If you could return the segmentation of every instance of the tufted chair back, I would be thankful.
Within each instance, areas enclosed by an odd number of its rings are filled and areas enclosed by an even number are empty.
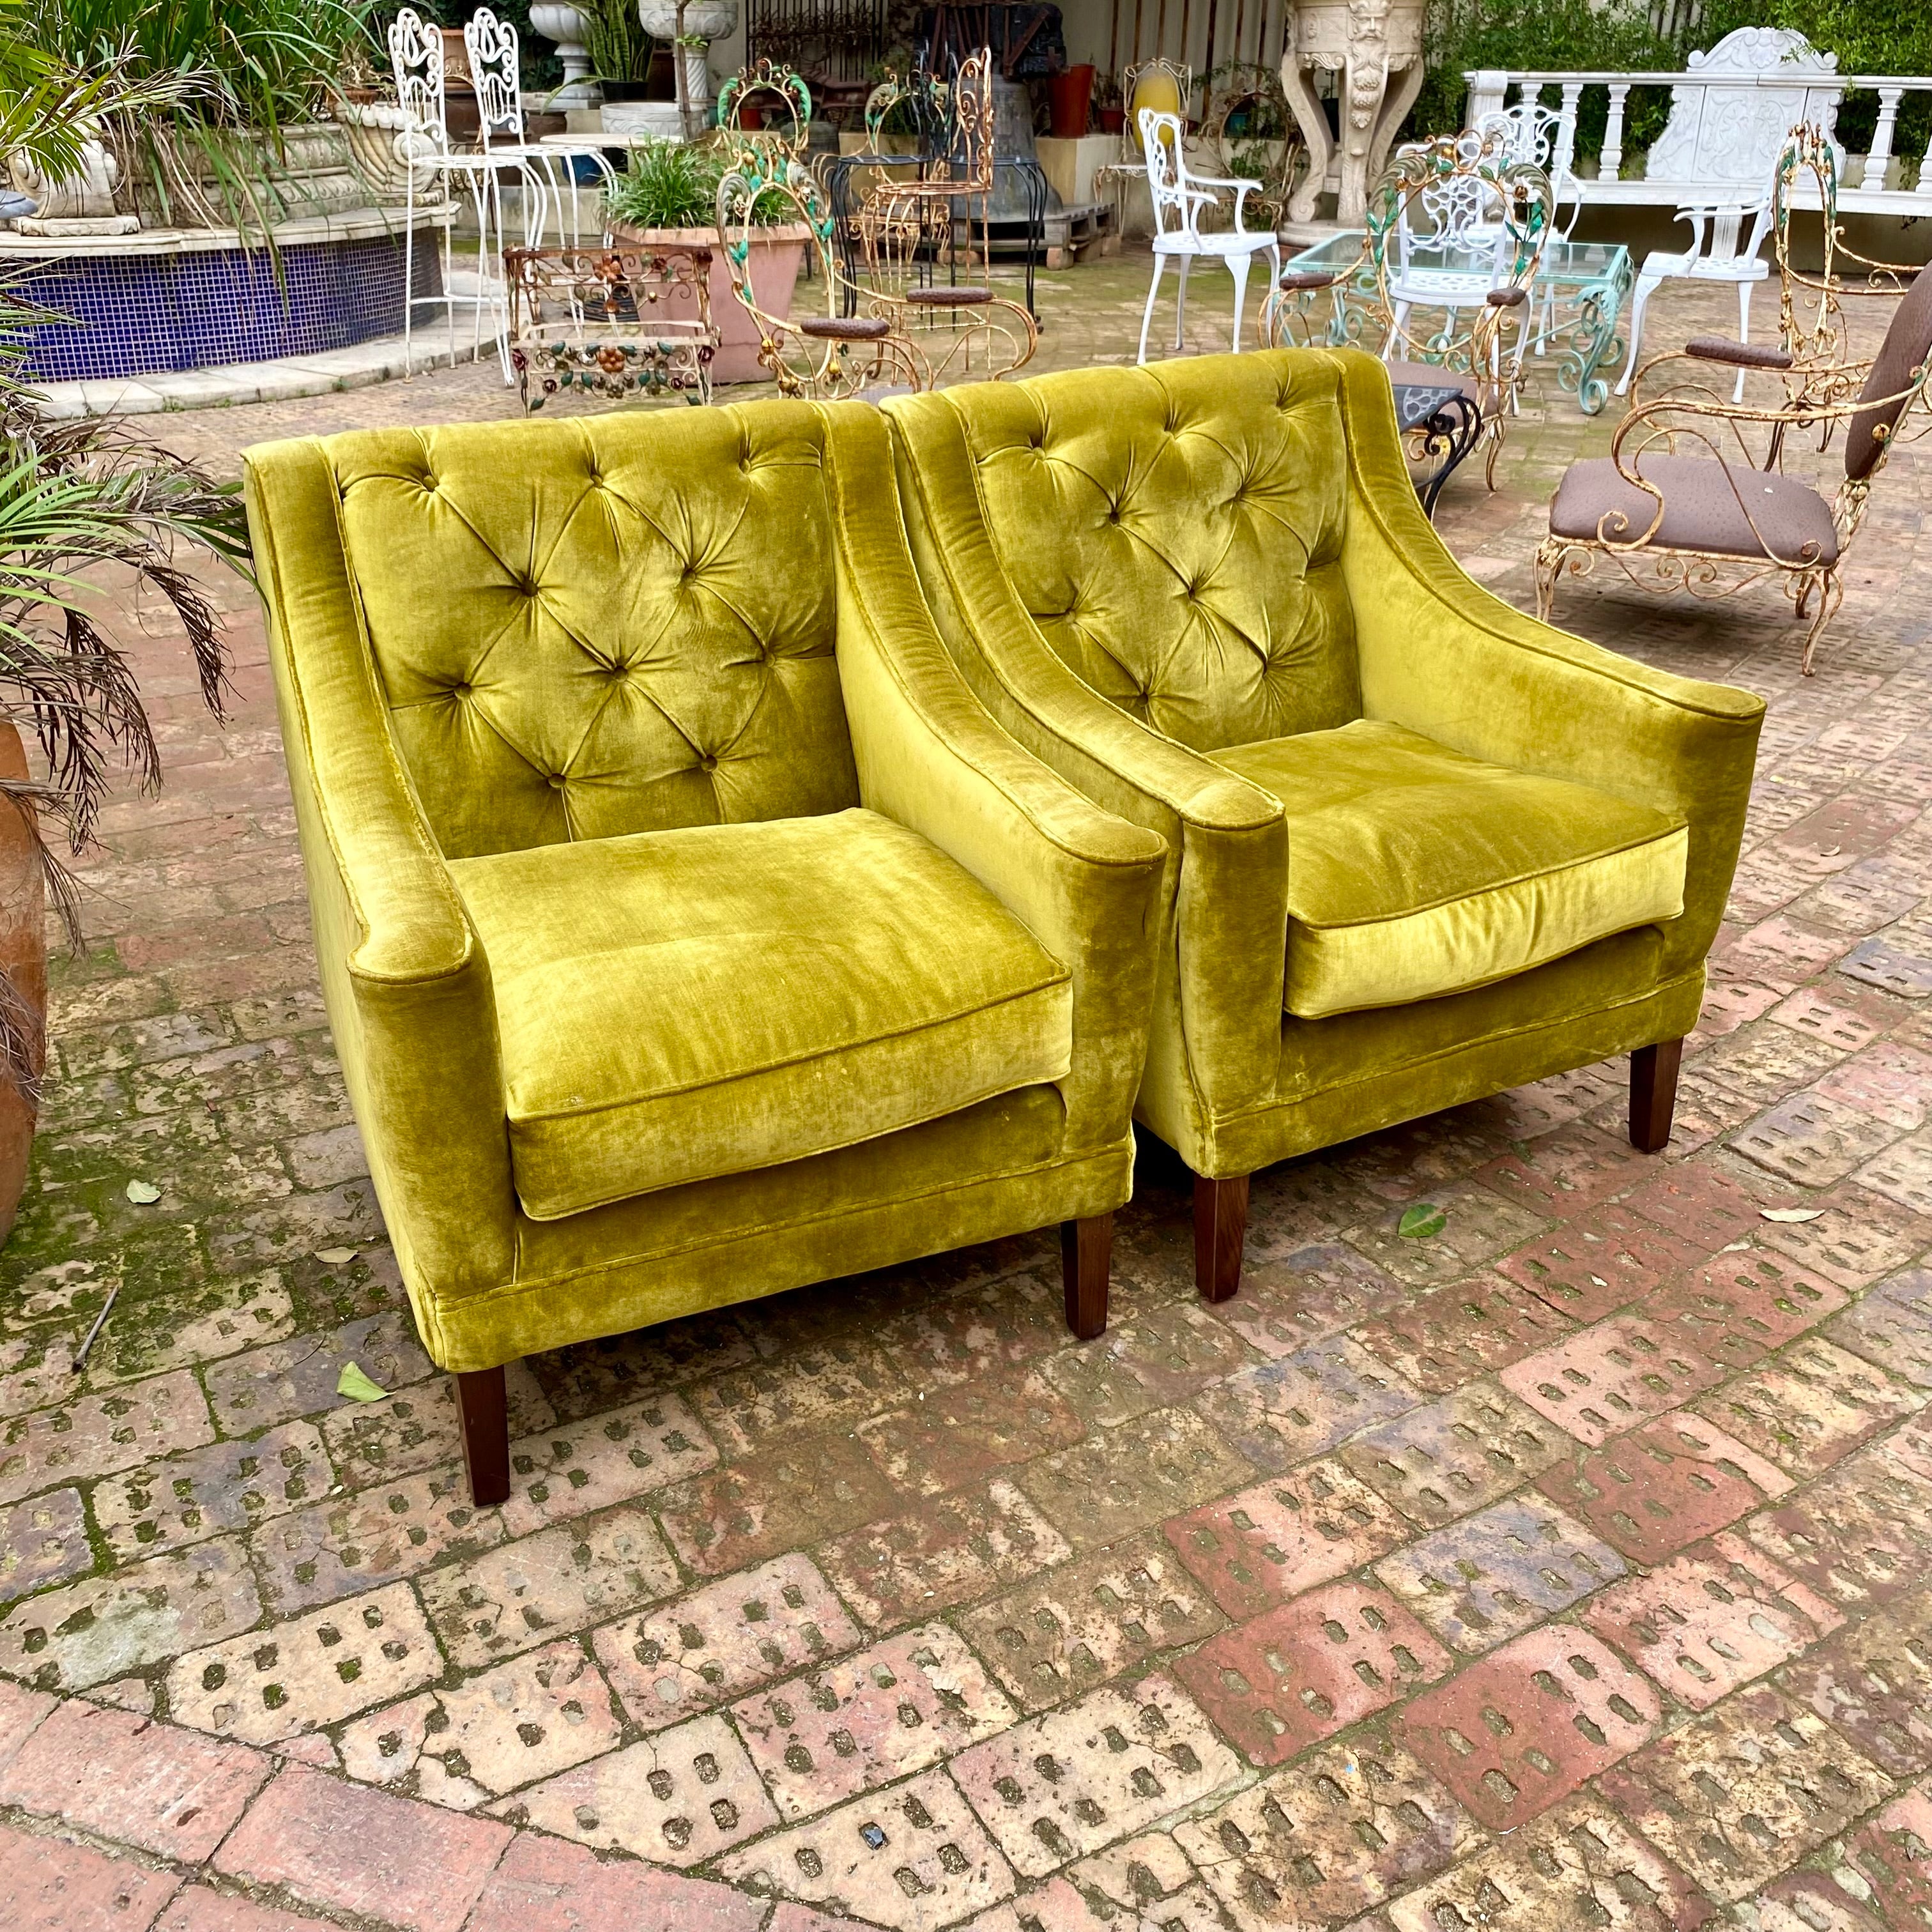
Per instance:
[[[858,788],[834,655],[835,592],[820,422],[808,404],[768,402],[752,408],[358,434],[332,440],[344,539],[394,742],[446,856],[455,858],[672,827],[812,815],[857,805]]]
[[[1336,727],[1361,715],[1353,617],[1340,567],[1349,476],[1338,367],[1325,359],[1268,352],[1139,368],[1072,370],[1013,383],[970,385],[891,405],[914,434],[950,410],[963,430],[999,562],[1035,623],[1059,656],[1090,686],[1156,730],[1200,752]]]

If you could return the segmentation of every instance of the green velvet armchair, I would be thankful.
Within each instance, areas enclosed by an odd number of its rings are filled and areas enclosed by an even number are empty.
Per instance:
[[[1250,1174],[1266,1165],[1616,1054],[1631,1054],[1631,1138],[1650,1151],[1668,1139],[1682,1039],[1694,1024],[1740,842],[1763,705],[1754,695],[1652,670],[1520,615],[1468,578],[1430,528],[1405,471],[1386,374],[1360,352],[1291,350],[1062,374],[888,403],[913,554],[941,637],[988,708],[1020,742],[1108,809],[1166,839],[1154,1014],[1136,1114],[1193,1169],[1197,1280],[1204,1296],[1222,1300],[1238,1286]]]
[[[973,698],[931,626],[904,542],[886,424],[869,406],[776,401],[718,410],[354,434],[262,446],[247,453],[248,502],[326,998],[371,1172],[426,1347],[455,1377],[466,1460],[479,1504],[508,1492],[503,1365],[524,1354],[1057,1222],[1063,1224],[1070,1322],[1084,1336],[1104,1327],[1111,1216],[1132,1186],[1131,1100],[1146,1050],[1161,839],[1106,812],[1017,746]]]

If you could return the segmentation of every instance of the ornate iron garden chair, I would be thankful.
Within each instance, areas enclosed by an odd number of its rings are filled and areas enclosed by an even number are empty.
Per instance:
[[[1774,169],[1772,192],[1772,223],[1780,290],[1780,341],[1797,372],[1786,382],[1792,394],[1826,394],[1829,368],[1838,364],[1858,371],[1838,386],[1832,400],[1851,394],[1862,380],[1863,366],[1850,356],[1846,302],[1898,301],[1918,273],[1916,266],[1877,261],[1853,250],[1846,243],[1838,218],[1837,152],[1832,142],[1816,124],[1800,123],[1792,130]],[[1817,200],[1820,218],[1820,266],[1816,272],[1798,268],[1793,255],[1801,219],[1808,229],[1809,211],[1800,206],[1800,196],[1808,185]]]
[[[792,68],[762,58],[754,66],[742,69],[723,82],[716,99],[716,119],[734,152],[746,146],[774,146],[790,156],[802,158],[808,147],[812,109],[812,95],[806,80]],[[782,118],[779,126],[769,124],[774,104]],[[747,111],[758,116],[757,125],[746,124]]]
[[[1454,384],[1480,416],[1486,484],[1492,488],[1508,418],[1517,410],[1535,274],[1554,224],[1555,193],[1541,168],[1513,158],[1504,142],[1467,132],[1399,147],[1371,194],[1360,252],[1355,262],[1340,273],[1292,270],[1280,278],[1264,309],[1263,331],[1270,346],[1350,341],[1377,349],[1395,385]],[[1422,448],[1430,432],[1418,424],[1407,437],[1412,461],[1439,452]],[[1333,312],[1320,316],[1324,294]]]
[[[511,306],[510,356],[526,410],[538,410],[553,393],[576,392],[615,398],[634,394],[682,394],[694,404],[710,401],[710,368],[720,338],[710,316],[709,280],[712,254],[708,248],[680,250],[618,244],[598,248],[512,248],[505,254]]]
[[[1143,178],[1146,166],[1138,117],[1144,110],[1173,115],[1186,124],[1194,84],[1191,66],[1156,56],[1144,62],[1129,65],[1122,74],[1120,88],[1124,112],[1119,158],[1095,170],[1093,179],[1096,194],[1112,190],[1116,196],[1116,232],[1124,228],[1126,194],[1132,183]]]
[[[1171,259],[1179,264],[1174,350],[1181,350],[1190,269],[1196,260],[1220,260],[1230,272],[1235,288],[1231,346],[1239,351],[1248,274],[1255,254],[1268,254],[1276,280],[1281,273],[1279,244],[1273,226],[1256,232],[1245,228],[1244,204],[1260,184],[1251,178],[1200,176],[1189,170],[1185,154],[1185,128],[1179,117],[1144,109],[1141,116],[1143,151],[1156,230],[1153,242],[1154,269],[1144,314],[1136,362],[1145,363],[1149,331],[1166,266]],[[1204,228],[1204,220],[1228,193],[1233,196],[1233,227],[1229,230]]]
[[[734,154],[718,189],[717,223],[734,296],[760,330],[760,362],[772,373],[782,394],[819,400],[926,389],[932,386],[932,370],[922,349],[868,298],[868,313],[855,312],[859,294],[839,268],[835,224],[812,174],[799,160],[764,148],[746,146]],[[824,314],[776,316],[760,305],[752,282],[750,266],[754,210],[768,196],[790,204],[790,217],[808,226],[826,308]]]
[[[398,134],[394,146],[405,176],[404,332],[406,372],[412,369],[416,228],[419,218],[441,230],[442,292],[424,298],[441,303],[446,311],[452,366],[455,358],[454,310],[458,304],[472,308],[475,326],[473,346],[480,353],[486,310],[506,383],[514,380],[507,347],[508,292],[497,273],[505,240],[501,183],[505,172],[513,172],[522,189],[524,244],[537,245],[544,192],[542,177],[520,154],[458,151],[452,147],[448,128],[444,44],[440,30],[405,7],[388,28],[386,37],[398,102],[406,124]],[[467,190],[478,225],[478,287],[472,295],[452,292],[451,236],[455,209],[449,191],[459,182]]]
[[[1838,358],[1802,364],[1784,350],[1702,338],[1646,366],[1607,458],[1580,461],[1568,470],[1550,506],[1550,532],[1536,560],[1539,614],[1547,619],[1561,575],[1588,574],[1598,556],[1609,557],[1638,590],[1720,597],[1767,579],[1780,582],[1799,619],[1809,618],[1802,668],[1810,675],[1820,638],[1842,600],[1845,556],[1864,514],[1870,490],[1916,406],[1924,404],[1932,364],[1932,268],[1921,271],[1896,310],[1878,353],[1862,363]],[[1843,476],[1832,501],[1780,467],[1787,430],[1819,429],[1824,444],[1844,426]],[[1704,373],[1714,367],[1776,370],[1787,387],[1780,404],[1757,406],[1726,400]],[[1753,459],[1746,438],[1755,428],[1767,440],[1762,463]]]
[[[1025,305],[997,296],[990,285],[989,208],[993,190],[994,112],[990,53],[984,49],[961,62],[945,90],[942,136],[930,173],[903,181],[888,174],[869,187],[856,221],[873,314],[888,316],[898,332],[918,339],[934,380],[974,372],[994,376],[1011,374],[1030,360],[1036,346],[1037,327]],[[974,272],[976,230],[979,264],[988,279],[958,282],[962,238],[967,272]],[[943,257],[956,278],[941,284],[932,269]]]
[[[540,244],[550,230],[559,243],[582,241],[577,192],[578,160],[591,163],[599,189],[615,180],[615,171],[598,142],[588,137],[530,142],[526,137],[518,29],[487,8],[479,8],[464,26],[463,34],[479,118],[479,145],[484,154],[518,162],[542,188],[535,216],[526,215],[526,240]]]

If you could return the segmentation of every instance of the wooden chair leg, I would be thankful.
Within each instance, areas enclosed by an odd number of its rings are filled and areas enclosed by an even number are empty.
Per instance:
[[[501,1366],[486,1370],[454,1374],[464,1462],[473,1504],[481,1508],[507,1501],[510,1491],[506,1371]]]
[[[1063,1222],[1061,1233],[1066,1318],[1071,1332],[1081,1340],[1092,1339],[1104,1334],[1107,1323],[1113,1216],[1112,1213]]]
[[[1194,1183],[1193,1208],[1197,1287],[1203,1300],[1218,1303],[1234,1297],[1240,1284],[1249,1199],[1249,1176],[1215,1180],[1198,1174]]]
[[[1662,1150],[1670,1139],[1684,1042],[1681,1037],[1636,1049],[1630,1055],[1629,1136],[1632,1144],[1642,1151],[1652,1154]]]

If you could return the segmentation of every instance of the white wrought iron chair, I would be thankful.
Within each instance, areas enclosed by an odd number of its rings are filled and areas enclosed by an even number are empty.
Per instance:
[[[1574,227],[1582,207],[1583,188],[1573,171],[1574,128],[1560,112],[1532,99],[1484,114],[1475,124],[1475,132],[1494,142],[1501,161],[1525,164],[1541,170],[1550,179],[1554,196],[1553,236],[1567,240]]]
[[[459,304],[472,307],[475,320],[473,350],[480,355],[485,310],[493,316],[492,329],[506,386],[515,380],[508,353],[507,286],[502,273],[502,214],[500,175],[507,167],[517,172],[523,189],[526,246],[536,244],[528,224],[532,214],[541,208],[544,189],[538,176],[515,154],[454,150],[451,143],[447,124],[444,45],[440,29],[405,7],[388,29],[387,39],[398,101],[407,123],[396,136],[395,151],[405,172],[405,369],[412,374],[415,236],[419,209],[442,233],[442,293],[432,298],[446,308],[452,367],[456,351],[455,310]],[[473,295],[458,295],[452,286],[452,233],[457,211],[450,190],[458,183],[466,190],[478,224],[478,286]],[[434,203],[419,202],[422,181],[436,185],[440,194]]]
[[[1616,393],[1627,394],[1638,362],[1646,304],[1666,280],[1735,284],[1738,299],[1738,341],[1748,342],[1751,291],[1770,276],[1771,265],[1761,252],[1772,232],[1772,196],[1768,187],[1763,195],[1752,200],[1681,207],[1673,218],[1691,227],[1690,245],[1682,252],[1653,251],[1646,256],[1640,269],[1632,299],[1629,353]],[[1733,400],[1743,398],[1744,372],[1739,369]]]
[[[478,9],[463,28],[472,88],[478,106],[481,148],[484,153],[519,161],[542,183],[535,218],[525,213],[526,245],[538,247],[553,230],[557,245],[581,244],[574,164],[580,158],[593,161],[604,185],[615,181],[615,170],[595,140],[526,141],[520,80],[519,40],[516,28],[485,8]]]
[[[1239,351],[1247,278],[1253,256],[1264,251],[1270,259],[1270,287],[1281,274],[1278,239],[1274,232],[1246,230],[1242,219],[1245,200],[1263,185],[1254,178],[1200,176],[1190,172],[1184,158],[1184,126],[1178,116],[1143,109],[1139,117],[1142,150],[1154,215],[1154,272],[1143,319],[1137,362],[1145,363],[1148,334],[1165,266],[1170,259],[1180,264],[1174,350],[1181,350],[1189,272],[1196,259],[1220,260],[1228,268],[1235,285],[1232,347]],[[1233,227],[1226,230],[1203,230],[1201,220],[1229,191],[1234,195]]]
[[[1463,309],[1480,310],[1495,293],[1520,285],[1520,240],[1502,203],[1499,184],[1509,170],[1538,165],[1520,161],[1496,136],[1472,130],[1429,143],[1408,143],[1397,150],[1390,170],[1400,176],[1406,158],[1426,152],[1432,163],[1395,202],[1394,261],[1387,264],[1385,297],[1390,314],[1390,336],[1382,352],[1386,361],[1410,345],[1423,349],[1438,334],[1444,340],[1455,337]],[[1418,308],[1444,316],[1440,328],[1419,338],[1409,329],[1411,313]],[[1517,334],[1510,397],[1519,380],[1527,329]]]

